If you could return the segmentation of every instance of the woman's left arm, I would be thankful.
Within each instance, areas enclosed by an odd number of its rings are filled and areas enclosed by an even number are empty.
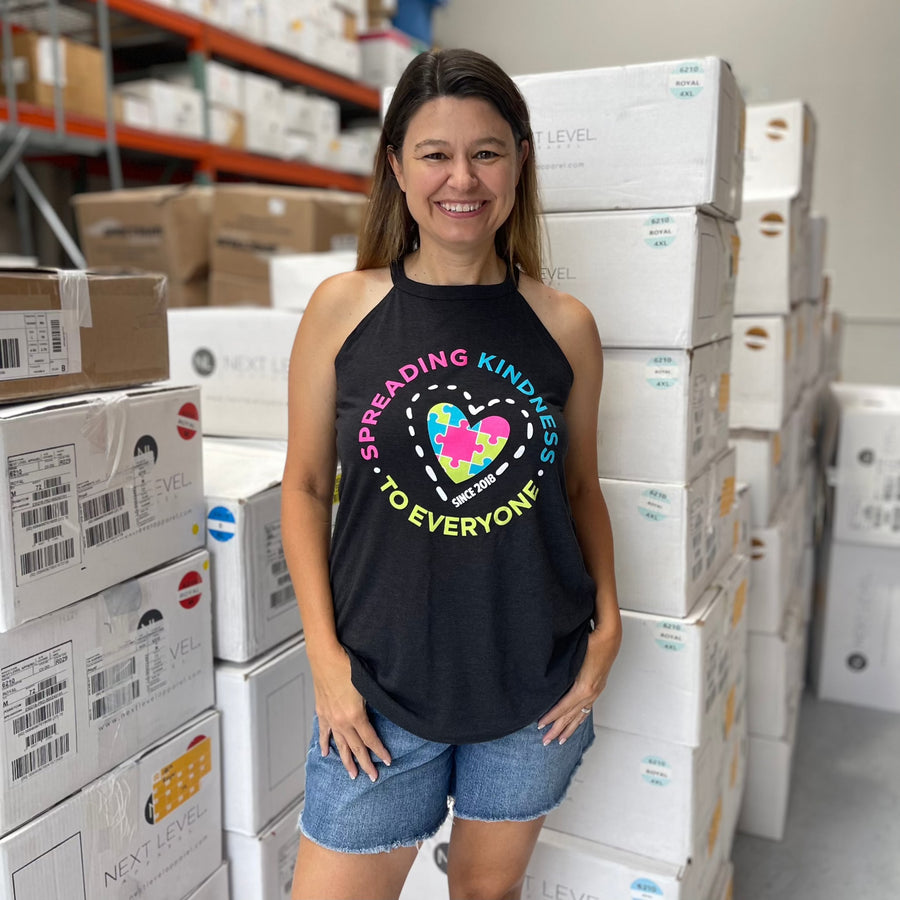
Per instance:
[[[594,629],[589,636],[585,658],[573,686],[538,722],[540,728],[552,723],[543,740],[545,745],[555,740],[565,742],[585,720],[583,709],[589,709],[603,690],[621,643],[622,628],[615,581],[613,533],[608,511],[600,486],[597,467],[597,435],[598,411],[603,371],[602,347],[594,318],[588,309],[572,298],[566,297],[565,325],[559,332],[559,342],[574,370],[574,382],[564,411],[569,437],[569,445],[565,465],[567,488],[575,524],[576,533],[587,569],[597,587],[594,616]]]

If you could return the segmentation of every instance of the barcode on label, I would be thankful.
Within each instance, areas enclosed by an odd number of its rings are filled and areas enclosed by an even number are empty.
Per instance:
[[[16,781],[49,764],[69,752],[69,734],[67,733],[51,742],[39,747],[12,761],[11,767],[12,771],[12,780]]]
[[[26,749],[40,744],[57,733],[57,727],[55,723],[47,727],[26,736]]]
[[[113,539],[127,532],[130,528],[130,514],[126,512],[118,516],[98,523],[85,529],[85,546],[90,548]]]
[[[274,577],[281,575],[287,571],[287,564],[285,559],[282,558],[272,563],[271,568],[271,572]]]
[[[75,554],[74,537],[55,544],[47,545],[20,555],[20,574],[24,576],[35,573],[73,558]]]
[[[36,491],[32,494],[32,502],[38,502],[70,492],[71,486],[67,483],[59,484],[60,478],[47,479],[47,482],[53,481],[58,483],[53,484],[46,483],[43,489]]]
[[[81,515],[84,522],[109,514],[125,505],[125,491],[121,487],[97,497],[84,501],[81,505]]]
[[[277,590],[270,594],[270,608],[274,609],[283,605],[294,599],[295,595],[293,585],[288,585],[283,588]]]
[[[136,657],[132,657],[127,660],[120,662],[92,675],[89,684],[89,693],[93,695],[104,691],[132,678],[136,672]]]
[[[33,546],[57,539],[62,536],[62,525],[56,525],[47,529],[41,530],[33,533]]]
[[[18,338],[0,339],[0,368],[4,369],[17,368],[21,367],[19,343]]]
[[[69,505],[67,500],[61,500],[34,509],[24,510],[21,514],[21,524],[23,528],[30,528],[36,525],[45,524],[50,522],[56,519],[68,516],[69,510]]]
[[[134,681],[93,702],[91,706],[90,719],[92,721],[112,714],[140,697],[140,681]]]
[[[44,702],[57,694],[66,690],[67,684],[67,680],[58,681],[56,675],[39,683],[36,687],[35,692],[28,695],[25,700],[25,705],[26,709]]]
[[[60,697],[50,703],[32,710],[12,720],[13,735],[18,735],[37,727],[62,714],[65,706],[64,698]]]
[[[51,333],[51,340],[52,352],[55,354],[62,354],[62,345],[61,324],[58,319],[50,319]]]

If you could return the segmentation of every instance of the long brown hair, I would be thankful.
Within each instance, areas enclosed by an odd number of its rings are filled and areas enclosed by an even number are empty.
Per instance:
[[[540,209],[534,153],[534,141],[526,102],[512,79],[491,59],[475,51],[454,49],[429,51],[414,58],[401,76],[386,112],[375,160],[372,189],[360,237],[357,262],[358,270],[383,267],[415,250],[418,245],[418,227],[408,210],[406,199],[394,176],[388,160],[389,147],[400,155],[410,120],[423,104],[440,97],[477,98],[491,103],[510,126],[517,146],[527,140],[528,150],[516,188],[514,206],[508,218],[495,235],[495,251],[511,267],[517,267],[536,280],[541,280],[541,248]]]

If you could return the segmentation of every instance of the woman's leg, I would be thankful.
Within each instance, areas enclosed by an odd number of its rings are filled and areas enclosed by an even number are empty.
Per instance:
[[[291,900],[384,900],[397,900],[417,852],[416,847],[402,847],[390,852],[369,854],[355,853],[343,853],[327,849],[302,836],[294,872]]]
[[[521,896],[526,870],[545,817],[526,821],[509,821],[489,822],[454,818],[448,852],[448,870],[450,900],[518,900]]]

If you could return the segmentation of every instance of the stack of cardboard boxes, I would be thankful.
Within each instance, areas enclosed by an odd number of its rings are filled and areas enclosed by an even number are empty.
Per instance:
[[[730,879],[730,851],[743,784],[745,717],[746,600],[749,565],[741,535],[746,534],[747,498],[735,495],[734,454],[727,445],[731,318],[738,247],[733,221],[740,215],[743,103],[729,66],[717,58],[530,76],[517,79],[531,110],[548,242],[546,281],[586,302],[594,314],[604,345],[604,381],[597,442],[601,482],[614,527],[618,594],[623,611],[623,646],[604,692],[594,705],[595,742],[578,771],[564,803],[549,815],[528,870],[524,896],[663,896],[693,900],[725,897]],[[447,895],[440,868],[446,831],[425,846],[406,889],[406,897]]]
[[[823,404],[828,377],[823,356],[825,311],[823,270],[825,219],[810,216],[816,123],[809,107],[800,100],[748,106],[743,212],[740,223],[741,247],[733,326],[731,444],[737,452],[738,479],[751,485],[752,535],[752,569],[749,617],[748,722],[750,731],[747,796],[741,812],[740,830],[778,840],[784,831],[799,704],[804,682],[807,624],[810,618],[818,532],[815,528],[822,487],[822,466],[813,451],[822,420]]]
[[[0,539],[0,668],[4,735],[0,747],[0,892],[11,897],[186,897],[213,875],[221,879],[221,744],[213,694],[210,572],[204,544],[199,389],[160,385],[169,371],[164,278],[157,275],[26,270],[2,273],[0,328],[0,444],[4,461]]]

